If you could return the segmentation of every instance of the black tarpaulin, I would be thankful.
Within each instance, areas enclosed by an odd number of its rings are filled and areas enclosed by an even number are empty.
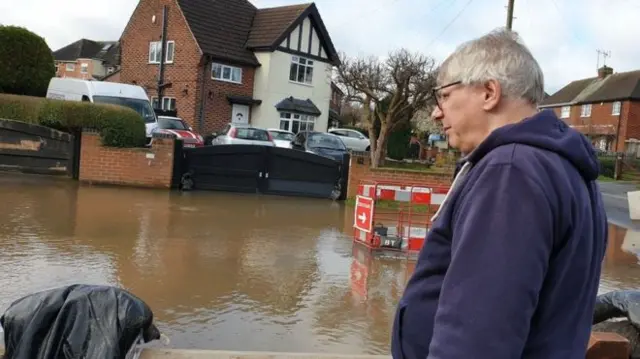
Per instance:
[[[5,359],[63,359],[80,358],[125,359],[132,346],[141,339],[145,342],[160,338],[160,333],[153,323],[153,313],[144,301],[123,289],[107,286],[81,285],[73,285],[31,294],[13,302],[0,319],[0,324],[4,331]]]

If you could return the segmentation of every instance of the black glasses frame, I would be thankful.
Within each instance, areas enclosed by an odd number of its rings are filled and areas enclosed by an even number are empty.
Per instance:
[[[442,108],[440,102],[440,91],[446,88],[453,86],[458,85],[462,83],[462,81],[456,81],[440,86],[436,87],[432,89],[432,95],[436,102],[436,105],[442,112]]]

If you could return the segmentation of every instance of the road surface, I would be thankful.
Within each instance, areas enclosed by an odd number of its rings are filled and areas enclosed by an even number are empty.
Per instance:
[[[599,182],[605,207],[609,221],[610,222],[625,228],[631,229],[640,230],[640,223],[631,221],[629,214],[629,210],[627,198],[627,192],[639,190],[637,186],[638,185],[621,182]]]

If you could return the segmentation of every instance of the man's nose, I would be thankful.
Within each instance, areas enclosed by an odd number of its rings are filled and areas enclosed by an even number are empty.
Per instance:
[[[443,113],[439,106],[435,105],[433,109],[431,115],[432,119],[435,120],[441,120],[443,116]]]

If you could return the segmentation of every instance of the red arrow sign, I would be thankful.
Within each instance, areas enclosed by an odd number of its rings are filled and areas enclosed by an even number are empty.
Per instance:
[[[354,220],[354,227],[365,232],[370,233],[372,230],[373,219],[374,209],[374,202],[372,198],[360,196],[357,196],[356,198]]]

